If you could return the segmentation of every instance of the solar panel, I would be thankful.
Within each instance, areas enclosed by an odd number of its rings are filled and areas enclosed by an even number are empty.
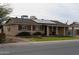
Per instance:
[[[40,23],[47,23],[52,24],[56,24],[56,23],[50,20],[34,20],[35,22]]]

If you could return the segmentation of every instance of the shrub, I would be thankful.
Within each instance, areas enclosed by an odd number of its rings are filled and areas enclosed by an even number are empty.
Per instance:
[[[6,35],[4,33],[0,33],[0,43],[4,43],[6,40]]]
[[[16,35],[17,36],[30,36],[31,35],[30,32],[22,32]]]
[[[42,33],[40,32],[36,32],[32,35],[40,36],[38,35],[42,35]]]

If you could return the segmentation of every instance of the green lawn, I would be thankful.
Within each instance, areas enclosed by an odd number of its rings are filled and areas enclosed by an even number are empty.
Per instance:
[[[78,37],[37,37],[35,38],[31,38],[31,41],[50,41],[63,40],[70,40],[79,39]]]

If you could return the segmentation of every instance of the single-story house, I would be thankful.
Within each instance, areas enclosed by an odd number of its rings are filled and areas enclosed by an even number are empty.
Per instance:
[[[68,34],[68,25],[58,21],[51,20],[37,19],[37,18],[33,16],[32,15],[29,19],[28,16],[23,15],[23,16],[20,17],[22,18],[15,17],[17,18],[10,18],[3,26],[4,32],[6,35],[10,35],[15,36],[19,33],[24,32],[28,32],[32,35],[36,32],[41,32],[43,35],[48,36],[67,36]]]
[[[79,23],[77,22],[73,22],[73,23],[69,25],[69,35],[72,36],[79,36]]]

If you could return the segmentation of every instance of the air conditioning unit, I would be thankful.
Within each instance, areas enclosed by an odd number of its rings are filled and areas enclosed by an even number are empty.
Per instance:
[[[26,15],[22,15],[21,18],[24,19],[28,19],[28,16]]]

